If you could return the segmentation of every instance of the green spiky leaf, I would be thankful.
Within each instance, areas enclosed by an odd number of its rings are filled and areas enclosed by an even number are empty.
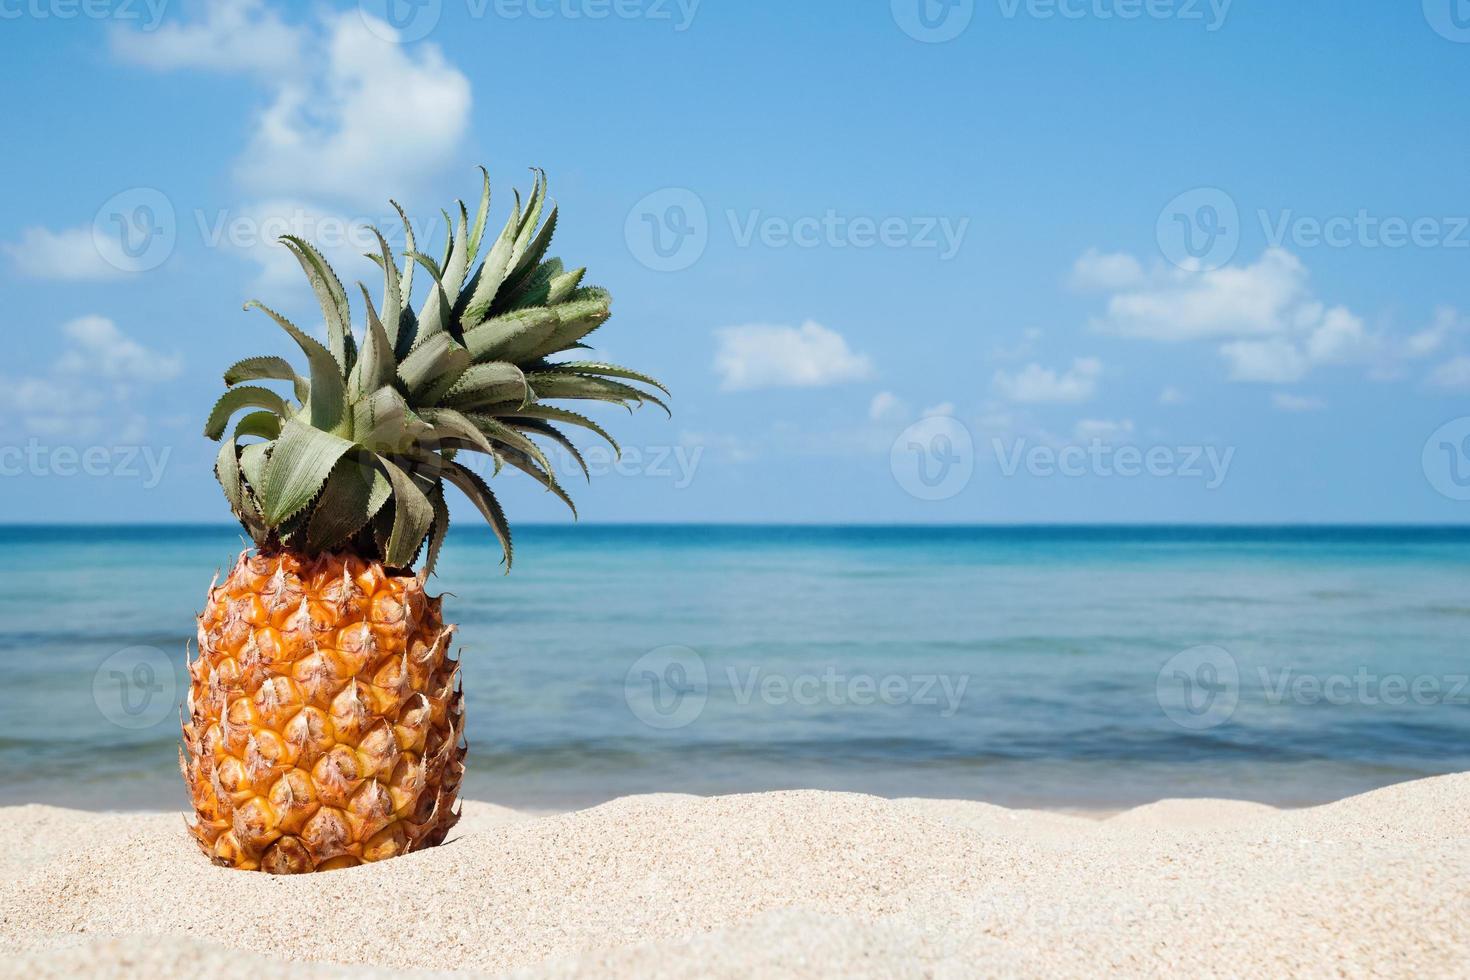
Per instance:
[[[217,400],[209,415],[204,428],[204,435],[213,440],[220,439],[234,413],[245,408],[263,408],[283,418],[291,414],[289,406],[279,394],[272,390],[256,386],[240,386],[228,390]]]
[[[488,455],[498,476],[503,462],[526,473],[575,511],[552,466],[551,447],[567,452],[590,477],[582,452],[561,428],[570,425],[594,433],[618,451],[617,443],[597,421],[553,403],[566,399],[608,402],[632,409],[646,401],[663,406],[667,389],[649,374],[597,359],[556,361],[555,354],[587,348],[587,338],[611,316],[607,291],[582,285],[585,273],[547,255],[559,218],[544,173],[538,171],[525,201],[515,193],[510,214],[481,262],[478,258],[489,221],[490,192],[487,173],[474,211],[458,201],[447,219],[442,251],[434,259],[422,253],[402,207],[392,202],[404,224],[406,246],[398,257],[377,228],[378,250],[368,255],[384,276],[380,307],[364,287],[361,335],[354,335],[346,292],[319,249],[298,237],[281,239],[305,272],[326,324],[325,345],[273,310],[253,301],[283,329],[306,357],[306,371],[273,354],[240,360],[225,373],[227,391],[208,415],[206,434],[223,441],[213,468],[231,508],[260,545],[312,552],[346,549],[405,570],[425,555],[422,573],[428,575],[442,552],[450,520],[442,483],[452,483],[470,498],[500,539],[508,569],[513,556],[509,526],[490,486],[455,456],[468,451]],[[420,265],[432,281],[422,307],[416,312],[412,278]],[[257,382],[290,382],[293,401]]]
[[[266,522],[276,527],[309,505],[323,487],[332,469],[343,454],[352,449],[353,443],[297,419],[291,419],[283,428],[280,438],[274,443],[259,491]]]

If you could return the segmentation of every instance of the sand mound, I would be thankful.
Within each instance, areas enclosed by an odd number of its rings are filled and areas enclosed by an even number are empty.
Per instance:
[[[788,792],[704,799],[684,796],[631,797],[577,813],[533,818],[471,802],[457,838],[439,848],[374,866],[294,879],[212,868],[191,845],[178,815],[93,815],[42,807],[6,808],[0,903],[0,949],[24,975],[273,976],[282,960],[294,963],[287,976],[340,976],[339,964],[370,965],[388,971],[461,971],[528,976],[624,975],[1037,974],[1090,977],[1111,969],[1128,975],[1381,974],[1412,976],[1464,975],[1470,956],[1470,773],[1401,785],[1311,810],[1285,811],[1227,801],[1168,801],[1102,821],[956,801],[890,800],[851,794]]]

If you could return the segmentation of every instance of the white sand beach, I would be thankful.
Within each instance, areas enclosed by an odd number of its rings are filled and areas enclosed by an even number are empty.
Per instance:
[[[1410,782],[1320,807],[1293,811],[1220,800],[1163,801],[1100,820],[959,801],[891,800],[852,794],[782,792],[710,798],[669,795],[630,797],[574,813],[538,817],[471,801],[452,841],[434,850],[351,870],[286,879],[213,867],[195,850],[178,814],[96,814],[38,806],[4,808],[0,872],[0,972],[19,976],[308,977],[480,974],[531,977],[835,976],[1467,976],[1470,970],[1470,773]]]

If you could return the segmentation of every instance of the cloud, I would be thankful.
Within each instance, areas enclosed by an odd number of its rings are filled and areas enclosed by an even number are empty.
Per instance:
[[[1311,300],[1306,286],[1306,270],[1300,261],[1281,248],[1271,248],[1253,265],[1195,272],[1172,268],[1156,270],[1149,280],[1109,298],[1105,315],[1093,322],[1098,329],[1123,336],[1169,342],[1278,334],[1287,330],[1293,323],[1297,309]]]
[[[204,5],[203,20],[188,24],[169,23],[150,31],[116,29],[110,37],[112,50],[120,60],[158,71],[194,68],[220,72],[251,73],[267,77],[297,73],[304,61],[305,37],[300,29],[286,24],[259,0],[212,0]]]
[[[1430,325],[1406,338],[1402,350],[1404,356],[1411,359],[1427,357],[1440,351],[1453,334],[1463,329],[1464,325],[1461,315],[1454,307],[1442,306],[1436,309]]]
[[[1304,412],[1319,411],[1326,407],[1326,403],[1320,398],[1277,392],[1272,395],[1272,403],[1279,410],[1290,412]]]
[[[956,412],[956,407],[953,402],[946,401],[924,408],[920,415],[924,417],[936,416],[953,417]]]
[[[869,419],[873,421],[888,421],[904,417],[908,414],[908,406],[890,391],[880,391],[871,400],[869,408]]]
[[[755,324],[724,328],[716,331],[718,345],[714,366],[721,379],[721,388],[728,391],[770,387],[816,387],[869,378],[874,374],[870,357],[852,351],[841,334],[808,320],[800,328]]]
[[[1027,403],[1069,403],[1087,400],[1095,393],[1098,380],[1102,372],[1102,364],[1097,358],[1078,358],[1073,361],[1070,368],[1062,373],[1033,362],[1014,374],[999,369],[994,375],[993,386],[1001,397],[1014,402]]]
[[[1193,272],[1160,264],[1108,298],[1105,312],[1091,320],[1093,329],[1119,336],[1170,343],[1215,342],[1233,381],[1292,384],[1319,366],[1369,362],[1386,351],[1385,339],[1369,332],[1361,318],[1343,305],[1327,305],[1313,294],[1303,262],[1282,248],[1268,248],[1254,264]],[[1102,260],[1091,251],[1077,261],[1088,269]]]
[[[1299,381],[1309,372],[1310,361],[1293,342],[1278,338],[1266,340],[1238,341],[1221,345],[1220,352],[1229,366],[1229,378],[1234,381],[1271,383],[1289,383]]]
[[[1341,307],[1324,312],[1312,311],[1308,316],[1321,318],[1301,340],[1280,337],[1258,340],[1241,340],[1223,344],[1219,350],[1229,366],[1229,376],[1232,381],[1270,383],[1291,383],[1301,380],[1317,365],[1346,363],[1361,357],[1371,349],[1374,342],[1365,331],[1361,320]]]
[[[289,26],[259,0],[211,0],[200,22],[168,25],[159,31],[114,34],[113,49],[121,58],[159,70],[201,70],[249,74],[268,87],[270,102],[255,117],[234,171],[238,182],[251,193],[280,197],[334,200],[381,207],[388,197],[423,185],[455,163],[469,119],[472,86],[464,74],[447,62],[437,45],[422,42],[411,47],[386,40],[397,32],[357,10],[325,14],[319,23]]]
[[[1040,328],[1031,327],[1022,331],[1021,338],[1015,345],[1000,345],[994,348],[991,353],[992,359],[1003,361],[1016,361],[1033,355],[1038,342],[1044,334]]]
[[[120,445],[143,441],[148,419],[134,404],[138,389],[180,376],[183,366],[181,357],[153,352],[126,335],[108,318],[90,314],[65,323],[60,330],[66,345],[48,373],[43,375],[0,378],[0,407],[7,417],[17,419],[26,432],[47,438],[87,438],[103,433]]]
[[[15,243],[0,243],[0,247],[10,259],[16,272],[27,277],[68,281],[102,281],[123,277],[127,265],[120,254],[111,261],[99,249],[90,226],[54,231],[34,225],[22,231],[20,241]]]
[[[309,240],[320,249],[332,265],[344,276],[357,265],[364,253],[377,252],[379,245],[369,229],[375,224],[383,229],[396,251],[402,250],[398,216],[381,213],[349,218],[303,201],[272,199],[201,217],[201,227],[206,243],[231,250],[260,266],[257,289],[300,286],[305,282],[301,267],[290,251],[278,242],[280,235],[289,234]],[[431,224],[415,223],[416,233],[427,235],[431,229],[442,231],[442,219]]]
[[[679,433],[679,447],[691,453],[701,453],[707,450],[713,450],[721,461],[737,464],[743,464],[755,461],[760,457],[756,445],[737,435],[686,430]]]
[[[1126,253],[1103,254],[1094,248],[1089,248],[1074,264],[1069,282],[1073,288],[1081,290],[1101,289],[1106,290],[1120,290],[1140,283],[1144,279],[1143,267],[1137,259]]]
[[[1109,443],[1130,437],[1134,431],[1134,423],[1129,419],[1118,420],[1082,419],[1077,422],[1074,428],[1074,439],[1078,442],[1091,442],[1096,441]]]
[[[1187,397],[1183,391],[1174,386],[1165,386],[1160,393],[1158,399],[1159,405],[1176,405],[1186,403]]]
[[[1470,356],[1459,355],[1441,364],[1432,371],[1426,382],[1432,387],[1447,390],[1470,390]]]
[[[1361,320],[1343,307],[1335,307],[1322,313],[1312,309],[1305,322],[1314,324],[1305,341],[1306,353],[1313,362],[1328,364],[1352,361],[1366,354],[1374,343],[1367,333]]]
[[[261,193],[313,194],[376,203],[428,179],[454,163],[468,120],[471,101],[470,81],[448,63],[435,45],[424,44],[411,48],[386,41],[355,13],[342,13],[328,20],[324,50],[313,53],[321,59],[319,74],[308,81],[281,84],[271,104],[260,115],[248,145],[236,167],[236,175],[245,187]]]
[[[178,377],[182,370],[182,358],[177,355],[165,356],[149,350],[124,334],[110,319],[96,315],[86,315],[63,324],[62,333],[71,342],[56,363],[56,371],[72,377],[92,377],[127,384],[160,382]]]

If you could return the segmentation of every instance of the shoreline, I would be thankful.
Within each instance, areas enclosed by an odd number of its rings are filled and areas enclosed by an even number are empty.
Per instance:
[[[0,852],[0,948],[24,975],[247,976],[268,970],[293,976],[383,975],[443,969],[467,975],[576,976],[790,975],[974,973],[1086,976],[1108,971],[1134,976],[1360,973],[1451,975],[1470,953],[1462,928],[1470,892],[1470,772],[1403,783],[1322,806],[1293,810],[1229,800],[1164,800],[1103,818],[953,800],[893,799],[816,790],[711,797],[662,794],[621,798],[591,809],[539,816],[472,800],[447,844],[383,863],[286,879],[213,867],[195,850],[175,813],[90,813],[37,805],[4,808]]]
[[[562,778],[531,792],[506,792],[506,785],[518,779],[471,771],[461,789],[460,799],[541,816],[589,810],[624,798],[675,794],[701,798],[808,790],[875,797],[886,800],[921,800],[964,802],[1015,810],[1038,811],[1101,819],[1164,801],[1225,799],[1260,804],[1280,810],[1307,809],[1413,782],[1450,775],[1455,771],[1402,771],[1382,780],[1368,777],[1367,772],[1323,775],[1334,763],[1320,759],[1315,765],[1301,765],[1276,773],[1271,766],[1232,764],[1208,780],[1175,782],[1143,765],[1114,768],[1121,791],[1105,796],[1093,792],[1064,797],[1057,790],[1062,778],[1050,776],[1045,787],[1016,788],[1010,772],[977,792],[963,792],[963,782],[949,774],[927,774],[920,778],[892,780],[872,776],[859,780],[817,780],[799,785],[753,778],[701,781],[674,779],[642,782],[634,778],[624,793],[605,788],[615,779],[603,780],[579,792],[576,778]],[[0,790],[0,810],[33,804],[88,813],[142,813],[187,812],[190,804],[176,770],[130,778],[117,785],[104,781],[19,781]],[[931,785],[941,788],[932,793],[924,790]]]

